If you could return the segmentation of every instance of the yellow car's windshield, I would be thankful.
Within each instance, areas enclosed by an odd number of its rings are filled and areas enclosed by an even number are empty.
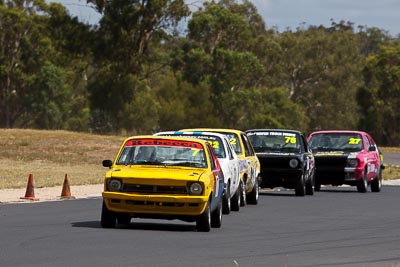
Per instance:
[[[152,165],[175,166],[180,166],[202,168],[206,168],[207,166],[204,148],[201,144],[189,141],[182,141],[159,139],[131,139],[126,142],[119,156],[116,164],[119,165]]]

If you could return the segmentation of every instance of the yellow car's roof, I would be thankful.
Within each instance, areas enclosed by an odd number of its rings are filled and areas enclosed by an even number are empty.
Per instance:
[[[183,141],[188,141],[188,140],[197,142],[202,144],[206,146],[207,142],[207,141],[199,139],[191,139],[186,137],[180,136],[163,136],[145,135],[137,135],[139,136],[134,136],[128,137],[125,139],[123,143],[124,143],[128,140],[137,139],[161,139]]]
[[[243,131],[235,129],[221,128],[189,128],[187,129],[180,129],[180,131],[189,131],[206,132],[211,132],[228,133],[233,133],[237,134],[244,133]]]

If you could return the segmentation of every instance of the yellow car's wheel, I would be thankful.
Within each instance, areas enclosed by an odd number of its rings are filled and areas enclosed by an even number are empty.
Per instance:
[[[211,227],[216,228],[220,228],[222,225],[222,201],[219,201],[219,203],[217,207],[211,214]]]
[[[106,204],[105,206],[104,200],[102,205],[101,222],[101,226],[104,228],[115,228],[116,224],[116,219],[117,217],[115,213],[107,209]]]
[[[197,230],[201,232],[209,232],[211,228],[211,217],[210,204],[208,201],[206,208],[204,212],[197,218],[196,225]]]

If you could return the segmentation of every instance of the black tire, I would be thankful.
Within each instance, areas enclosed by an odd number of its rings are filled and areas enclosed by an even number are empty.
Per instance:
[[[306,195],[314,195],[315,187],[315,183],[314,174],[311,174],[309,178],[306,183]]]
[[[367,176],[366,178],[367,174],[365,169],[363,173],[363,174],[360,180],[358,180],[356,185],[357,189],[358,192],[362,193],[366,193],[367,191],[368,184],[367,183]]]
[[[317,182],[314,180],[315,182],[314,186],[314,190],[315,192],[319,192],[321,188],[321,184]],[[314,178],[315,180],[315,177]]]
[[[252,190],[247,196],[247,203],[252,205],[256,205],[258,204],[259,190],[259,186],[257,182],[256,182]]]
[[[239,186],[236,191],[232,198],[231,199],[231,210],[234,211],[238,211],[240,210],[241,200],[240,195],[241,187]]]
[[[121,225],[129,225],[131,220],[131,217],[129,215],[121,214],[123,215],[119,215],[115,218],[117,218],[117,223]]]
[[[245,186],[243,180],[241,180],[240,183],[239,187],[240,189],[240,206],[244,207],[247,203],[246,195],[246,191]]]
[[[372,182],[371,183],[371,191],[374,192],[380,192],[382,187],[382,171],[380,167],[379,170],[376,176]]]
[[[295,195],[298,196],[304,196],[305,194],[306,189],[305,188],[306,186],[305,185],[304,176],[301,176],[301,177],[297,183],[297,185],[295,187]]]
[[[196,221],[196,227],[198,231],[203,232],[209,232],[211,228],[211,218],[210,205],[208,201],[204,212],[200,215],[198,217]]]
[[[108,209],[106,206],[104,200],[102,206],[101,220],[101,224],[102,228],[115,228],[116,224],[116,214]]]
[[[217,208],[212,212],[211,217],[211,227],[216,228],[220,228],[222,224],[222,202],[221,200],[218,204]]]
[[[231,200],[230,189],[230,185],[228,182],[226,189],[226,191],[224,193],[222,202],[222,210],[223,214],[229,214],[231,210]]]

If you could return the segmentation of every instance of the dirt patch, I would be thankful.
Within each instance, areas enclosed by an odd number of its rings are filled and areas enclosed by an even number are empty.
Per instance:
[[[21,199],[21,197],[25,197],[26,189],[18,188],[20,189],[6,189],[0,190],[0,203],[33,203],[43,201],[48,201],[65,200],[66,198],[61,197],[63,189],[62,184],[61,186],[51,187],[38,188],[34,188],[34,197],[38,199],[38,200]],[[94,197],[100,197],[103,190],[103,184],[96,184],[94,185],[84,185],[70,186],[70,192],[72,197],[67,199],[78,199]],[[32,196],[32,193],[27,195]]]

